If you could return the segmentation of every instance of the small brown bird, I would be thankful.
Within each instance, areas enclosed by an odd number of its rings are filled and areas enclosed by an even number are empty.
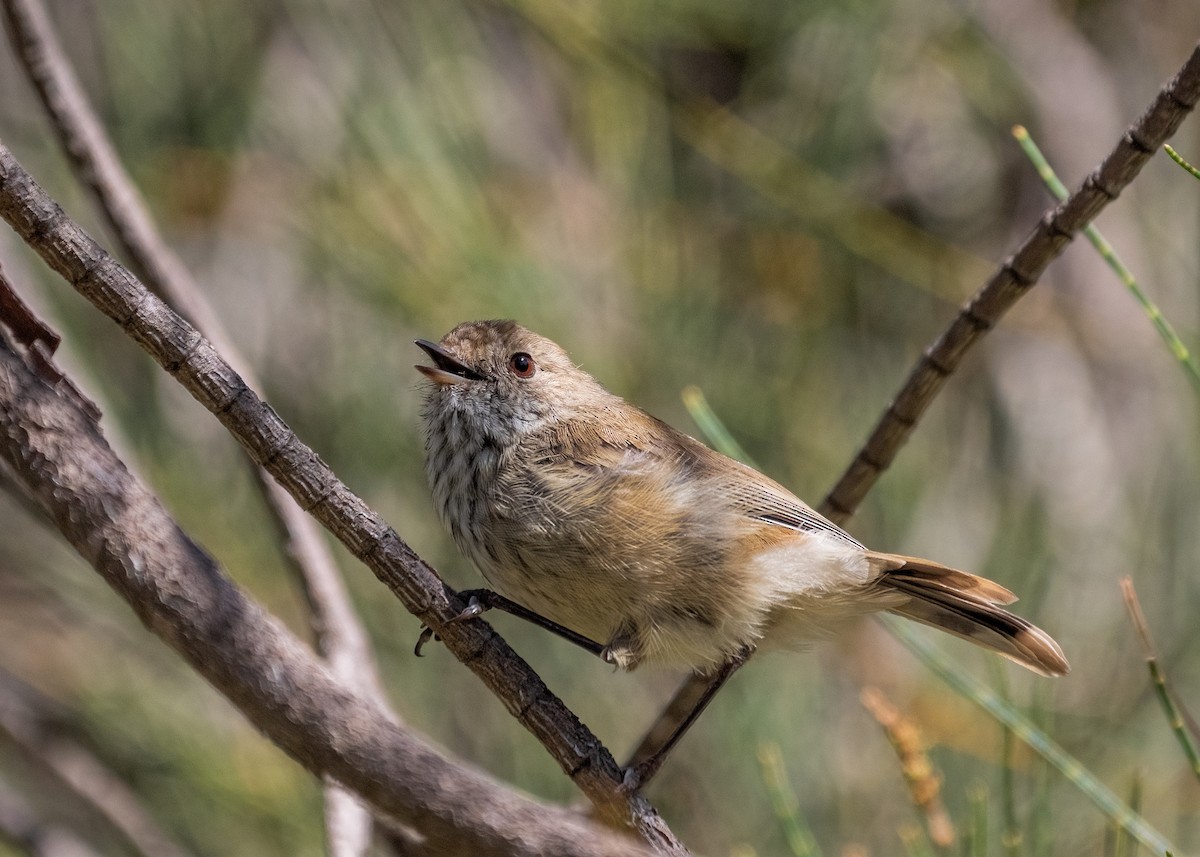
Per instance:
[[[1009,590],[986,579],[927,560],[869,550],[773,480],[709,448],[615,396],[577,366],[559,346],[510,320],[460,323],[438,343],[416,341],[436,365],[416,367],[433,383],[425,401],[426,471],[439,515],[458,545],[500,594],[570,632],[608,661],[631,671],[643,663],[675,665],[706,672],[739,660],[754,647],[793,648],[828,634],[849,618],[884,609],[930,625],[995,651],[1043,675],[1064,675],[1070,668],[1059,646],[1045,632],[1001,607],[1017,599]]]

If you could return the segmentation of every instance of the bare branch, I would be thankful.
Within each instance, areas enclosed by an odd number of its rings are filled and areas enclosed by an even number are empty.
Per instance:
[[[387,524],[341,482],[311,448],[302,443],[270,407],[256,395],[199,333],[162,303],[64,213],[29,176],[6,147],[0,144],[0,214],[42,258],[81,294],[115,321],[219,420],[300,505],[321,522],[398,596],[407,609],[439,633],[447,648],[483,680],[525,728],[534,734],[609,823],[632,827],[652,846],[666,853],[687,853],[646,800],[621,789],[621,772],[610,753],[485,621],[451,622],[464,608],[433,570]]]
[[[198,328],[253,388],[261,386],[238,351],[230,343],[220,322],[184,266],[159,235],[145,207],[86,98],[62,50],[44,9],[38,0],[2,0],[14,46],[52,121],[67,156],[94,194],[99,208],[112,227],[125,254],[133,260],[132,266],[149,288]],[[297,509],[291,499],[272,485],[267,497],[288,540],[288,555],[299,568],[314,617],[319,647],[341,674],[352,678],[356,669],[361,670],[360,687],[379,693],[379,684],[366,636],[351,607],[332,556],[309,518]]]
[[[38,318],[16,291],[0,267],[0,316],[18,344],[32,351],[39,351],[53,355],[61,341],[61,337]]]
[[[628,855],[645,853],[635,841],[584,823],[569,811],[534,803],[470,768],[449,761],[411,733],[392,723],[377,702],[338,680],[316,662],[300,642],[228,579],[212,558],[187,537],[152,494],[133,477],[108,446],[96,426],[78,407],[39,380],[16,354],[0,341],[0,457],[49,514],[65,537],[132,607],[148,628],[170,645],[280,747],[318,776],[336,779],[384,812],[419,830],[431,851],[441,854],[584,855]]]
[[[4,0],[3,7],[13,48],[48,113],[69,160],[94,195],[122,250],[129,256],[133,270],[159,294],[208,336],[225,353],[233,353],[220,335],[220,322],[193,283],[183,265],[162,239],[91,106],[60,45],[43,6],[36,0]]]

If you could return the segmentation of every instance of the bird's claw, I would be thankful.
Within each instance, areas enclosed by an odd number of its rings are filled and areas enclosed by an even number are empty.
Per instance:
[[[621,662],[612,645],[606,645],[598,653],[600,658],[603,662],[612,666],[614,671],[619,671],[621,666]]]
[[[475,595],[471,595],[468,600],[467,606],[456,616],[449,620],[449,623],[455,623],[480,616],[489,608]]]
[[[455,623],[481,616],[489,607],[477,595],[471,594],[468,599],[467,606],[458,614],[445,624]],[[423,647],[431,640],[441,640],[431,627],[422,625],[422,630],[413,650],[415,656],[422,657]]]
[[[413,650],[415,657],[422,657],[422,648],[432,639],[438,639],[432,628],[427,626],[422,626],[422,630]]]

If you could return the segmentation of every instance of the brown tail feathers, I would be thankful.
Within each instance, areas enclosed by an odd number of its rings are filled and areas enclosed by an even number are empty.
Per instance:
[[[891,554],[870,552],[871,562],[880,569],[879,584],[910,596],[906,603],[890,608],[892,612],[939,629],[996,652],[1042,675],[1057,676],[1068,674],[1070,667],[1058,644],[1046,633],[1028,621],[1002,608],[1018,599],[1011,591],[989,580],[926,560]]]

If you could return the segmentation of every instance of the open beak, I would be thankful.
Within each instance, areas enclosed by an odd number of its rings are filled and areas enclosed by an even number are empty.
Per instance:
[[[443,385],[459,384],[468,381],[482,380],[482,376],[464,364],[439,345],[430,341],[418,339],[414,343],[427,353],[434,363],[434,367],[417,364],[415,368],[436,384]]]

